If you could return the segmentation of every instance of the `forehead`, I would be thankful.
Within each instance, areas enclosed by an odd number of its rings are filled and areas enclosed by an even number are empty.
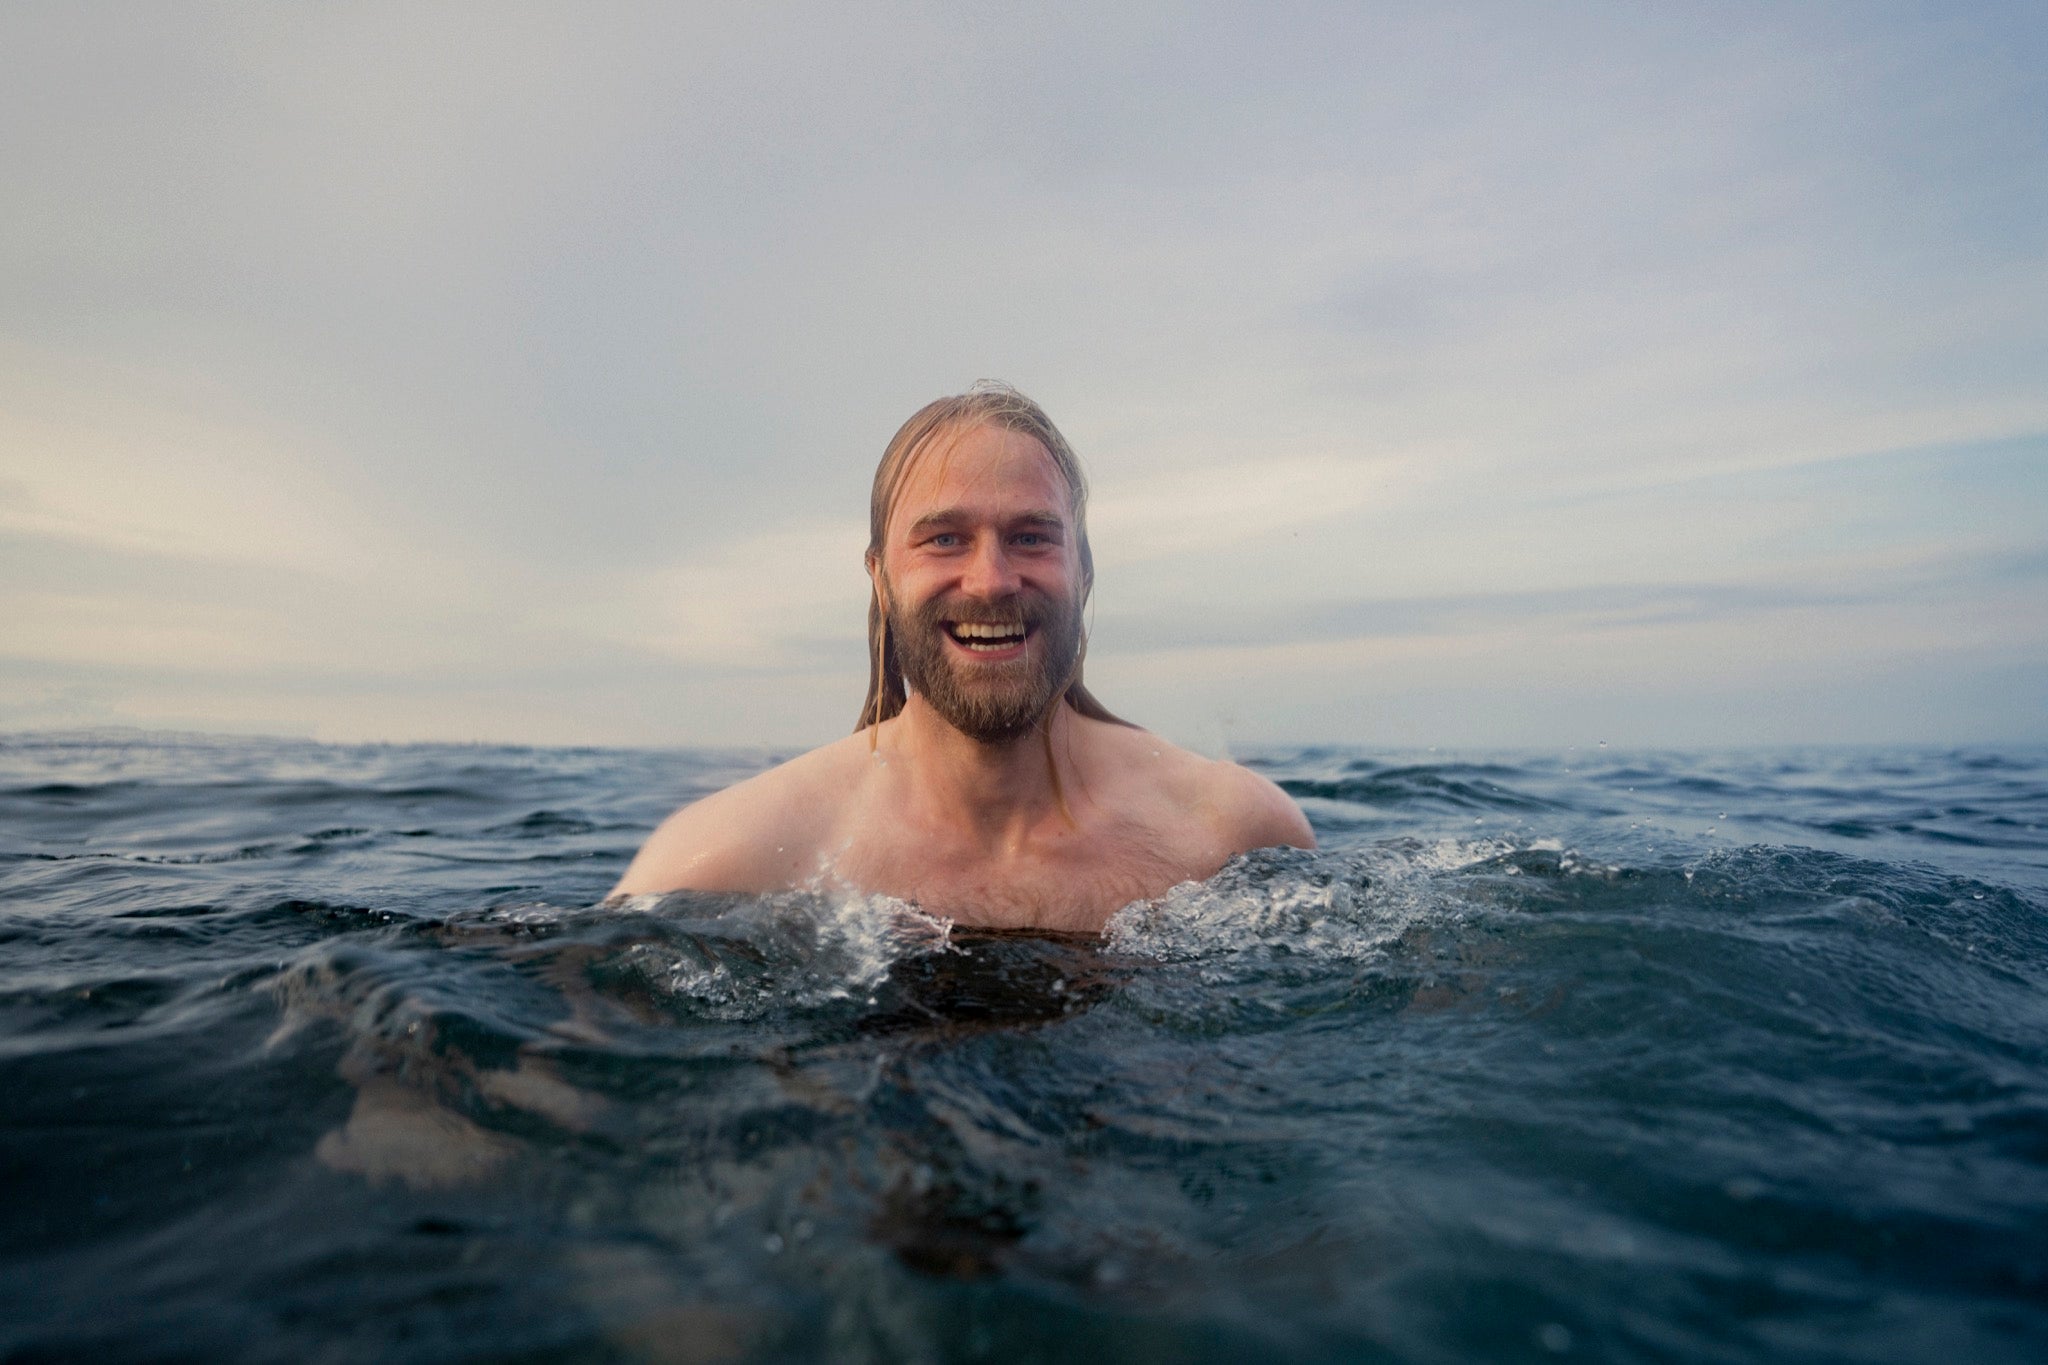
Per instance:
[[[889,515],[891,536],[915,520],[936,512],[956,512],[966,517],[996,520],[1026,512],[1054,511],[1064,519],[1071,516],[1071,494],[1050,453],[1032,436],[993,425],[980,425],[972,428],[937,433],[908,470]]]

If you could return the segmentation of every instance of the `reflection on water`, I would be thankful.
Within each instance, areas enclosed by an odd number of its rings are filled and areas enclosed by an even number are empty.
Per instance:
[[[3,1153],[17,1192],[0,1236],[0,1354],[25,1358],[1052,1359],[1131,1353],[1177,1359],[2036,1360],[2048,1344],[2048,763],[2028,754],[1582,755],[1443,761],[1306,750],[1264,760],[1316,820],[1325,852],[1264,852],[1120,915],[1101,939],[960,931],[885,898],[677,896],[595,905],[643,830],[672,802],[766,762],[699,755],[89,739],[1,747]]]

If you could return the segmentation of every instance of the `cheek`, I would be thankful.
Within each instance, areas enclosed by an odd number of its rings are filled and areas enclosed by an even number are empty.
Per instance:
[[[891,555],[881,563],[871,575],[875,590],[884,606],[899,606],[915,600],[920,589],[920,576],[915,565],[906,562],[903,556]]]
[[[1076,554],[1070,549],[1046,562],[1042,576],[1049,589],[1056,585],[1074,596],[1079,596],[1085,589],[1086,582],[1083,567]]]

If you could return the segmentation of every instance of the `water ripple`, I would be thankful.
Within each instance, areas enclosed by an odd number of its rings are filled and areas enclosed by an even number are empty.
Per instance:
[[[966,932],[885,897],[679,895],[599,903],[641,829],[772,756],[97,737],[0,737],[0,1073],[10,1104],[0,1155],[17,1178],[0,1239],[0,1357],[100,1358],[940,1359],[1157,1355],[1175,1359],[2033,1361],[2048,1340],[2048,755],[2024,751],[1446,755],[1273,750],[1258,765],[1305,801],[1325,849],[1265,851],[1119,914],[1100,938]]]

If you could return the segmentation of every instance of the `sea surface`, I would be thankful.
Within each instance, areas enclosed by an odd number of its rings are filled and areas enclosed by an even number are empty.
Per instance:
[[[1100,940],[968,933],[900,903],[833,894],[601,900],[648,829],[671,808],[785,757],[776,753],[402,746],[103,733],[0,738],[0,1359],[124,1361],[1278,1361],[2037,1362],[2048,1360],[2048,749],[1454,753],[1302,749],[1240,754],[1303,802],[1323,851],[1260,853],[1117,917]]]

